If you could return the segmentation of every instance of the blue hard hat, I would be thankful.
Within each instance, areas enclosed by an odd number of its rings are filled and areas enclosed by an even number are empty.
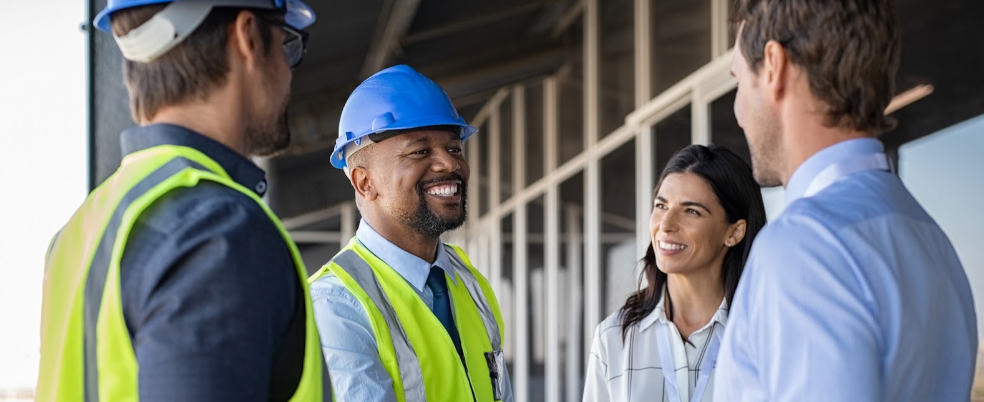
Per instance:
[[[468,125],[458,113],[447,94],[435,82],[406,65],[397,65],[383,70],[366,79],[355,89],[346,102],[341,113],[338,138],[331,156],[331,163],[335,168],[342,169],[346,167],[345,147],[353,143],[360,144],[367,135],[396,130],[402,130],[436,126],[455,126],[460,128],[460,137],[463,142],[478,130],[474,126]]]
[[[296,29],[305,29],[315,21],[315,15],[310,6],[300,0],[109,0],[106,7],[94,18],[94,24],[97,28],[107,32],[111,32],[110,15],[115,12],[125,9],[153,4],[168,3],[175,1],[199,1],[209,3],[216,7],[234,7],[258,9],[285,10],[285,23]]]

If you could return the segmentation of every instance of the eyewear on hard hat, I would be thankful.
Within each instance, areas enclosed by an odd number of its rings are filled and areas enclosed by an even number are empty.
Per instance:
[[[281,28],[285,33],[285,37],[282,44],[288,65],[293,70],[301,63],[306,52],[306,45],[309,35],[307,32],[293,28],[285,22],[268,17],[260,15],[261,18],[268,22]]]

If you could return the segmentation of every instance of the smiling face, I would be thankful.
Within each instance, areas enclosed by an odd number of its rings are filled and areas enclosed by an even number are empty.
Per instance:
[[[701,177],[692,173],[671,173],[664,178],[657,192],[650,221],[650,229],[658,268],[668,274],[684,274],[695,273],[709,270],[719,275],[727,249],[738,242],[743,234],[739,227],[744,221],[729,223],[724,210],[710,185]]]
[[[386,218],[381,224],[397,224],[427,238],[437,238],[443,233],[461,226],[466,218],[466,189],[469,176],[469,167],[463,156],[461,139],[458,133],[442,130],[419,130],[395,136],[370,146],[372,154],[368,175],[377,196],[378,212]]]

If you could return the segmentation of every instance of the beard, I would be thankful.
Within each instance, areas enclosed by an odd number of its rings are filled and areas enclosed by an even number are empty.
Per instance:
[[[291,135],[287,110],[290,99],[290,93],[289,88],[275,108],[253,119],[247,124],[246,133],[249,153],[253,156],[267,157],[274,156],[284,150],[290,143]],[[267,93],[274,93],[268,89]]]
[[[403,220],[405,224],[419,234],[428,238],[436,238],[444,233],[458,228],[465,222],[467,215],[466,208],[467,192],[466,194],[467,182],[459,173],[452,173],[447,175],[418,183],[416,187],[416,191],[419,201],[417,207],[414,211],[403,216]],[[425,197],[424,188],[431,183],[451,180],[457,180],[461,183],[458,190],[461,197],[459,214],[449,217],[438,216],[429,206]]]
[[[754,179],[762,187],[775,187],[783,185],[781,177],[782,172],[781,161],[783,154],[783,149],[780,138],[782,130],[781,125],[776,117],[762,115],[757,118],[758,133],[752,136],[746,135],[748,142]]]

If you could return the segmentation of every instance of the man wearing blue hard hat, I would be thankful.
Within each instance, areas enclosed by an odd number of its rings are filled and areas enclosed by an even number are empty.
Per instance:
[[[132,115],[138,126],[121,133],[124,157],[118,170],[94,190],[53,241],[46,262],[42,324],[41,364],[37,392],[38,401],[320,401],[331,392],[322,377],[323,360],[303,265],[297,249],[278,219],[261,199],[267,187],[264,172],[247,158],[275,153],[290,142],[286,114],[292,72],[304,56],[306,35],[302,30],[315,20],[309,6],[296,0],[111,0],[92,25],[113,34],[123,56]]]
[[[356,88],[342,110],[338,139],[331,157],[332,166],[344,170],[356,192],[356,203],[363,217],[356,234],[349,244],[310,279],[316,320],[322,335],[322,344],[337,401],[512,401],[512,393],[502,354],[504,327],[498,303],[486,279],[474,268],[463,249],[441,242],[440,235],[465,223],[466,197],[469,168],[462,151],[463,142],[478,130],[462,119],[443,90],[435,83],[404,64],[379,71]]]

